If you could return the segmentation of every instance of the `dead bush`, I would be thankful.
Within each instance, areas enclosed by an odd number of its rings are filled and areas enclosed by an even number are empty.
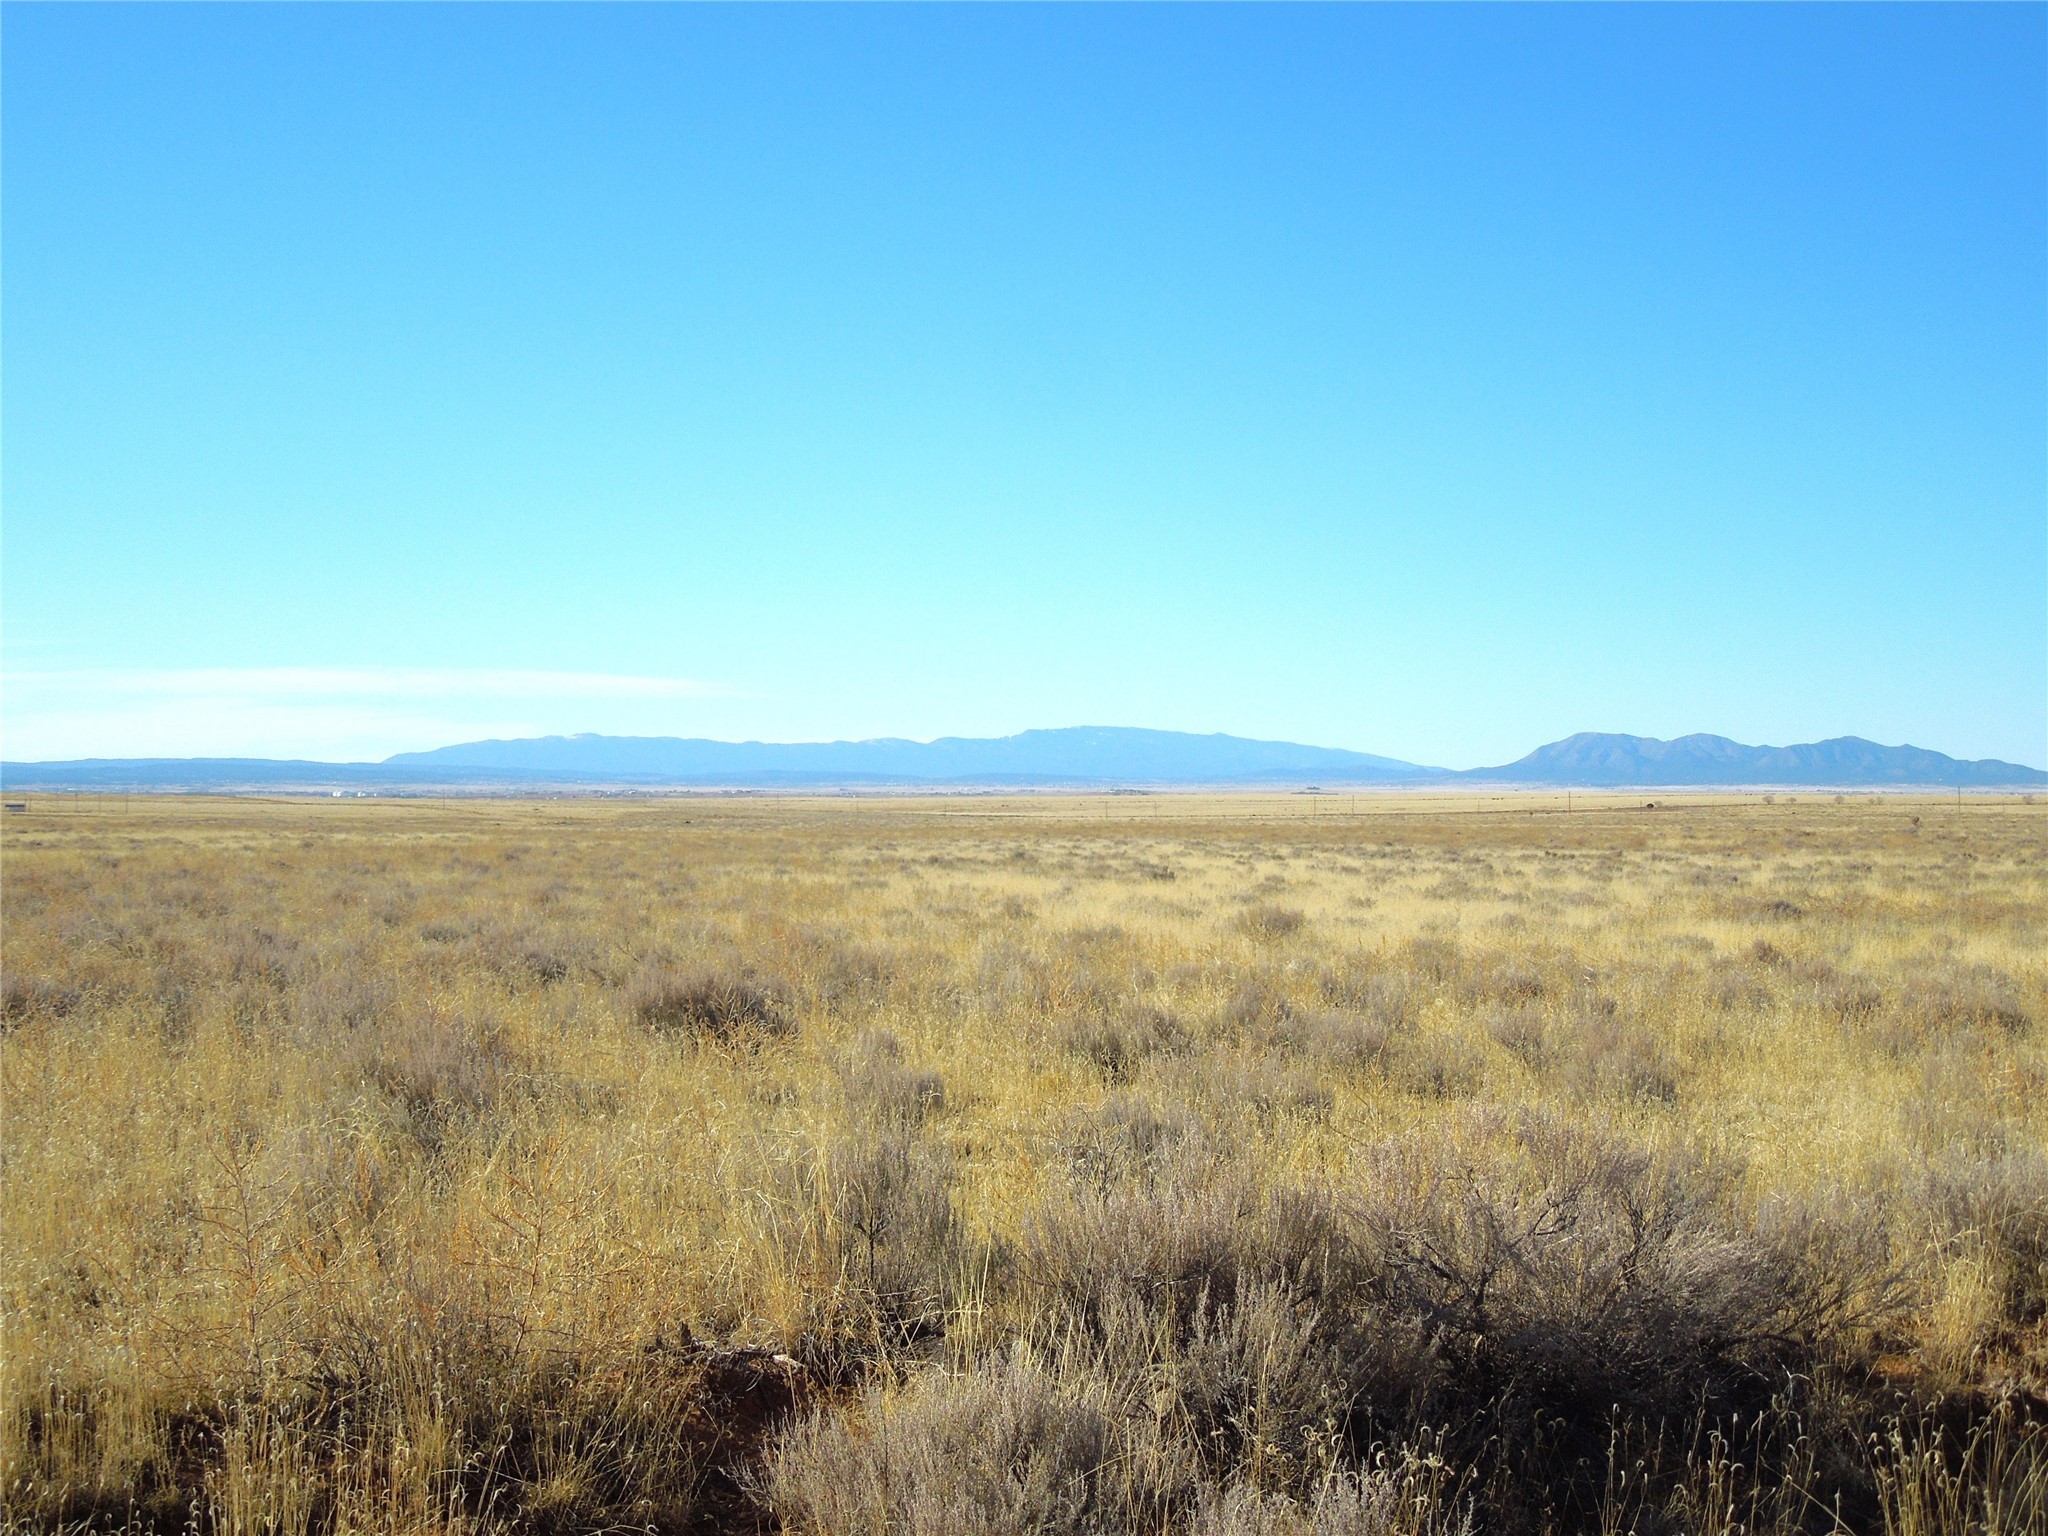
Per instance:
[[[1292,1060],[1264,1052],[1224,1054],[1216,1053],[1190,1060],[1175,1076],[1179,1085],[1195,1099],[1227,1114],[1248,1113],[1264,1118],[1288,1115],[1317,1116],[1327,1114],[1335,1101],[1332,1089],[1313,1071]]]
[[[1347,967],[1323,971],[1320,980],[1320,999],[1339,1015],[1354,1018],[1392,1035],[1413,1025],[1418,1000],[1412,979],[1403,972]]]
[[[1143,1061],[1153,1056],[1178,1054],[1188,1049],[1189,1037],[1177,1018],[1164,1010],[1132,1003],[1106,1016],[1085,1014],[1062,1023],[1056,1035],[1063,1049],[1090,1062],[1110,1082],[1128,1082]]]
[[[460,951],[471,962],[512,982],[556,982],[567,978],[574,971],[599,971],[597,947],[589,935],[557,922],[535,924],[516,922],[482,922],[466,935]]]
[[[1234,1032],[1251,1034],[1256,1038],[1263,1038],[1272,1027],[1292,1017],[1295,1008],[1287,993],[1273,980],[1260,975],[1243,982],[1234,990],[1223,1012],[1223,1022]]]
[[[1227,1169],[1200,1184],[1184,1165],[1177,1175],[1138,1189],[1081,1190],[1040,1210],[1028,1225],[1018,1267],[1032,1336],[1081,1360],[1112,1388],[1131,1423],[1147,1426],[1148,1485],[1157,1497],[1186,1506],[1201,1487],[1239,1481],[1307,1496],[1335,1467],[1352,1428],[1360,1374],[1399,1346],[1390,1330],[1359,1322],[1365,1296],[1351,1241],[1326,1195],[1296,1187],[1261,1188]]]
[[[1098,1388],[1079,1373],[1054,1375],[1021,1357],[984,1364],[956,1376],[932,1370],[918,1375],[898,1394],[870,1387],[855,1414],[829,1410],[805,1416],[779,1439],[771,1454],[766,1481],[769,1503],[787,1528],[831,1536],[1077,1536],[1116,1528],[1101,1481],[1113,1458],[1117,1437]]]
[[[1204,1487],[1188,1530],[1190,1536],[1317,1536],[1308,1512],[1298,1501],[1281,1492],[1264,1490],[1256,1484],[1241,1480],[1225,1485],[1211,1484]]]
[[[793,1026],[779,1004],[775,988],[723,971],[687,971],[659,964],[640,971],[626,989],[626,1005],[632,1017],[656,1033],[728,1043],[745,1043],[788,1032]]]
[[[1588,1097],[1610,1096],[1669,1102],[1676,1097],[1677,1075],[1664,1048],[1646,1030],[1610,1017],[1582,1017],[1574,1021],[1569,1040],[1569,1053],[1564,1068],[1567,1080]]]
[[[1543,976],[1527,961],[1497,953],[1483,952],[1470,957],[1462,982],[1461,992],[1469,999],[1511,1003],[1524,1003],[1545,997],[1548,988]]]
[[[9,970],[0,980],[0,1019],[10,1023],[35,1016],[57,1017],[68,1013],[78,1006],[82,996],[78,989],[58,984],[41,977],[25,975]]]
[[[1424,1436],[1421,1445],[1405,1445],[1378,1455],[1370,1467],[1331,1476],[1317,1492],[1313,1507],[1313,1536],[1473,1536],[1474,1521],[1470,1498],[1464,1496],[1461,1478],[1441,1454],[1441,1437]]]
[[[221,942],[220,956],[228,976],[237,981],[257,983],[282,990],[297,979],[306,963],[306,948],[299,941],[262,924],[241,924],[231,927]]]
[[[1548,1021],[1540,1009],[1525,1007],[1494,1010],[1487,1019],[1487,1031],[1494,1041],[1532,1066],[1541,1067],[1548,1062],[1550,1055],[1550,1033]]]
[[[398,991],[386,975],[351,968],[318,974],[302,984],[292,997],[292,1012],[299,1026],[317,1038],[326,1038],[357,1031],[391,1015],[398,1004]]]
[[[1411,939],[1406,946],[1407,971],[1439,987],[1454,983],[1466,969],[1467,956],[1456,940],[1426,936]]]
[[[1247,906],[1237,917],[1236,924],[1240,931],[1258,940],[1269,941],[1288,937],[1303,929],[1307,916],[1300,910],[1262,901]]]
[[[1990,1265],[1998,1287],[2001,1321],[2008,1326],[2036,1326],[2048,1318],[2048,1152],[2029,1147],[1990,1157],[1953,1154],[1928,1173],[1917,1204],[1934,1214],[1943,1242],[1976,1250]]]
[[[1115,949],[1124,937],[1118,929],[1081,929],[1062,936],[1064,943],[1050,954],[1026,949],[1006,941],[992,944],[982,952],[977,965],[976,989],[987,1003],[998,1010],[1022,1005],[1038,1012],[1073,1018],[1111,1016],[1128,1001],[1141,974],[1118,964]]]
[[[834,1063],[850,1114],[857,1120],[913,1127],[944,1105],[944,1083],[937,1072],[908,1068],[903,1064],[901,1043],[889,1031],[865,1030]]]
[[[1188,1536],[1471,1536],[1473,1526],[1469,1502],[1458,1498],[1451,1471],[1440,1455],[1403,1449],[1398,1456],[1384,1457],[1371,1468],[1333,1472],[1304,1500],[1243,1480],[1204,1486]]]
[[[1170,1358],[1170,1369],[1162,1374],[1171,1383],[1176,1415],[1214,1475],[1237,1477],[1258,1486],[1304,1489],[1329,1467],[1331,1429],[1348,1418],[1350,1406],[1349,1360],[1332,1331],[1323,1327],[1316,1301],[1286,1283],[1254,1278],[1225,1300],[1201,1297],[1187,1338]]]
[[[1181,1158],[1199,1152],[1205,1140],[1200,1119],[1180,1103],[1161,1105],[1131,1093],[1114,1093],[1095,1109],[1073,1111],[1060,1146],[1070,1174],[1078,1181],[1105,1192],[1119,1184],[1154,1180]]]
[[[1580,1094],[1669,1101],[1676,1095],[1676,1074],[1665,1051],[1651,1034],[1624,1018],[1611,1000],[1592,993],[1579,993],[1557,1014],[1528,1005],[1493,1011],[1487,1022],[1488,1033],[1499,1044],[1539,1071],[1559,1073]]]
[[[2028,1028],[2032,1020],[2014,978],[1987,965],[1941,967],[1918,975],[1908,983],[1899,1002],[1902,1012],[1936,1030],[1975,1026],[1994,1027],[2017,1033]]]
[[[1884,1000],[1882,990],[1867,977],[1841,971],[1831,963],[1816,956],[1782,961],[1783,967],[1798,986],[1806,1001],[1818,1010],[1845,1019],[1866,1017],[1877,1012]]]
[[[1724,960],[1715,963],[1705,979],[1705,996],[1709,1005],[1720,1012],[1759,1012],[1769,1007],[1772,1000],[1770,991],[1758,982],[1754,975],[1736,963]]]
[[[1018,1258],[1023,1284],[1039,1303],[1030,1314],[1055,1337],[1072,1327],[1107,1336],[1123,1302],[1136,1302],[1145,1315],[1164,1317],[1170,1332],[1183,1333],[1199,1310],[1232,1306],[1241,1286],[1258,1281],[1290,1284],[1307,1297],[1320,1295],[1339,1247],[1335,1211],[1326,1195],[1294,1186],[1262,1189],[1241,1173],[1224,1170],[1205,1180],[1189,1169],[1177,1178],[1101,1191],[1079,1188],[1040,1207],[1026,1221]]]
[[[1454,1036],[1443,1034],[1410,1034],[1391,1039],[1384,1063],[1389,1083],[1403,1092],[1425,1099],[1448,1099],[1468,1096],[1479,1084],[1478,1067],[1464,1043]]]
[[[415,1140],[431,1150],[440,1147],[454,1123],[490,1111],[517,1078],[521,1064],[494,1021],[418,1009],[378,1028],[358,1030],[347,1038],[342,1056],[350,1071],[380,1091]]]
[[[1308,1057],[1329,1069],[1362,1071],[1382,1064],[1393,1041],[1393,1029],[1387,1021],[1372,1015],[1348,1012],[1322,1012],[1296,1017],[1276,1037],[1283,1046]]]
[[[950,1199],[950,1169],[942,1153],[902,1123],[858,1126],[829,1143],[824,1151],[822,1205],[839,1288],[849,1313],[841,1323],[880,1347],[895,1347],[928,1337],[940,1328],[959,1276],[964,1242]]]
[[[821,1003],[829,1007],[877,1003],[887,995],[899,963],[891,954],[868,944],[832,933],[803,931],[793,936],[791,945],[804,964],[804,978]]]
[[[1741,1226],[1726,1213],[1729,1176],[1703,1164],[1657,1157],[1620,1141],[1532,1118],[1484,1162],[1447,1143],[1409,1142],[1383,1152],[1372,1184],[1352,1210],[1365,1238],[1380,1308],[1423,1324],[1430,1339],[1431,1380],[1397,1384],[1468,1413],[1505,1395],[1570,1432],[1596,1438],[1616,1411],[1637,1423],[1674,1424],[1703,1410],[1731,1415],[1766,1400],[1782,1372],[1811,1360],[1812,1337],[1841,1323],[1793,1252],[1814,1247],[1820,1227],[1812,1219],[1783,1229],[1786,1243]]]
[[[1041,1008],[1046,1006],[1054,989],[1050,966],[1038,953],[1006,939],[987,944],[977,958],[974,984],[977,995],[994,1011],[1021,1004]]]

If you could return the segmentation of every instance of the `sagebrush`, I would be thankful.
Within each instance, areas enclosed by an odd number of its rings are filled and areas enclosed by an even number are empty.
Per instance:
[[[38,800],[5,823],[0,1470],[10,1528],[251,1533],[772,1529],[838,1533],[2027,1532],[2048,1525],[2048,819],[2027,804],[1855,799],[1549,801],[1043,800],[268,803]]]

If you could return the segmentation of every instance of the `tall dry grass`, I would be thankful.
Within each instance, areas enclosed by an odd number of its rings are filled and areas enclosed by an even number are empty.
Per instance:
[[[775,1529],[828,1533],[2035,1532],[2048,1522],[2048,821],[2029,805],[1824,799],[1603,802],[1568,818],[1535,797],[1485,802],[1220,800],[374,804],[40,802],[5,823],[0,1478],[10,1528],[257,1533]]]

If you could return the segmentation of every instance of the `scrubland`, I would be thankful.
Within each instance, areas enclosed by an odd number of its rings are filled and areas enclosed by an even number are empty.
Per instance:
[[[1799,795],[1790,801],[1477,799],[300,803],[39,800],[5,821],[0,1483],[10,1528],[258,1533],[596,1530],[1348,1536],[1377,1533],[2043,1532],[2048,1503],[2048,806]]]

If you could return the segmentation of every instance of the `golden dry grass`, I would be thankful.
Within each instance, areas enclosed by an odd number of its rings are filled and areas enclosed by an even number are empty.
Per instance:
[[[1761,799],[1544,796],[286,803],[40,799],[5,823],[0,1485],[11,1525],[251,1532],[726,1528],[1292,1531],[1475,1529],[2021,1531],[2048,1514],[2041,1426],[2048,1383],[2048,806],[1801,794]]]

